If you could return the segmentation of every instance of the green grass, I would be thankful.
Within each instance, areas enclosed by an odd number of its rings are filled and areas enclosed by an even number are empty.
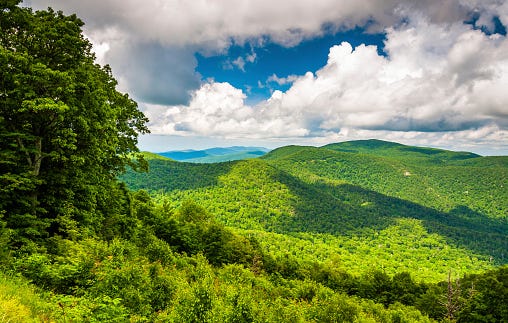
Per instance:
[[[52,314],[56,304],[52,304],[48,299],[43,298],[36,288],[30,285],[25,279],[18,277],[14,277],[0,272],[0,322],[17,322],[21,323],[30,322],[47,322],[51,321]]]

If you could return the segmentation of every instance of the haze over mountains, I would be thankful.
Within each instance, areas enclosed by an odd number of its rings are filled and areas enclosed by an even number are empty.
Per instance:
[[[260,147],[231,146],[233,147],[218,147],[201,150],[182,150],[162,152],[156,153],[162,156],[178,161],[181,161],[197,163],[211,163],[229,161],[260,157],[270,151],[269,149]]]
[[[233,146],[229,147],[216,147],[204,149],[199,149],[175,150],[163,152],[156,152],[156,154],[178,161],[196,163],[214,163],[255,158],[263,156],[272,150],[264,147],[238,146]],[[397,143],[371,139],[369,140],[360,140],[329,144],[321,147],[338,151],[379,155],[383,155],[388,157],[403,156],[411,156],[407,153],[420,153],[420,157],[430,157],[435,160],[447,154],[449,155],[448,151],[440,149],[409,146]],[[472,158],[481,156],[477,154],[468,152],[455,153],[453,158],[460,159]]]

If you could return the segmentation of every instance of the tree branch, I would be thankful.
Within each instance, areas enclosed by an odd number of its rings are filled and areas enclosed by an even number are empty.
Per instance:
[[[25,148],[21,138],[17,137],[16,139],[18,146],[20,149],[20,150],[25,152],[26,157],[29,167],[31,168],[33,167],[33,163],[31,158],[29,152],[25,150]]]

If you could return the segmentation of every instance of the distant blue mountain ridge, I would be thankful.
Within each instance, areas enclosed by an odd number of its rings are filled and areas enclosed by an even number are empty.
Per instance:
[[[157,153],[157,154],[177,161],[199,163],[212,163],[246,159],[259,157],[264,155],[271,150],[263,147],[231,146],[233,147],[217,147],[201,150],[184,150],[161,152]]]

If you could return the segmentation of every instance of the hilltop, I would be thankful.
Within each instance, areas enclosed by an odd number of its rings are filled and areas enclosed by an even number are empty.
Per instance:
[[[480,157],[482,156],[468,152],[456,152],[447,150],[424,147],[409,146],[393,142],[384,141],[382,140],[371,139],[369,140],[360,140],[329,144],[322,147],[328,149],[337,151],[346,152],[366,154],[370,154],[378,156],[384,156],[392,158],[414,159],[418,159],[422,160],[427,159],[434,162],[442,162],[454,160],[462,160]]]
[[[493,218],[506,218],[508,211],[507,190],[506,185],[508,178],[508,157],[483,157],[470,153],[449,151],[429,148],[408,146],[375,140],[357,141],[328,145],[321,148],[294,146],[289,146],[276,149],[262,158],[276,167],[304,180],[342,181],[397,198],[417,203],[432,208],[447,212],[455,210],[461,212],[469,210]]]

